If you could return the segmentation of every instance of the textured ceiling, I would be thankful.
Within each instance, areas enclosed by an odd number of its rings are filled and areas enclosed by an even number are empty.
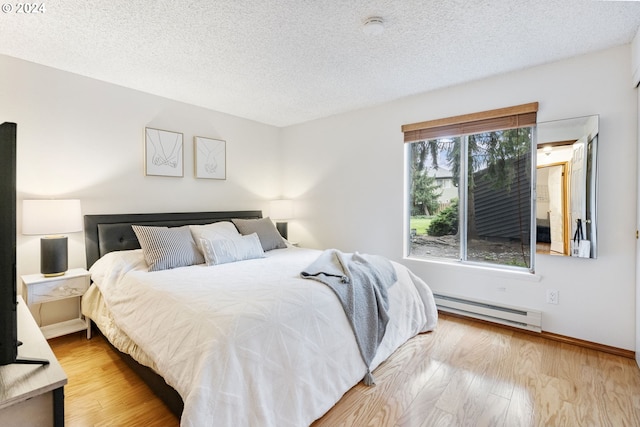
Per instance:
[[[629,43],[640,26],[640,1],[536,0],[236,0],[148,1],[120,0],[60,0],[45,2],[46,12],[39,14],[0,13],[0,53],[181,101],[278,126],[294,124],[489,76]],[[362,30],[363,21],[374,14],[385,20],[385,31],[379,35],[366,35]]]

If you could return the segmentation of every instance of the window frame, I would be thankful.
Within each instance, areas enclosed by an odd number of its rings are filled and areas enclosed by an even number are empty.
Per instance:
[[[405,144],[404,157],[405,162],[404,197],[404,257],[412,260],[457,263],[473,266],[520,272],[526,271],[535,274],[536,232],[536,164],[537,118],[538,102],[516,106],[411,124],[402,126]],[[467,210],[468,202],[468,139],[471,134],[518,128],[531,127],[531,137],[530,156],[531,160],[530,179],[530,210],[529,267],[520,267],[480,261],[468,260],[468,214]],[[456,259],[435,256],[417,257],[411,256],[411,239],[410,232],[411,204],[410,190],[411,176],[411,143],[446,137],[461,137],[460,153],[461,159],[458,187],[460,192],[459,199],[459,212],[460,258]]]

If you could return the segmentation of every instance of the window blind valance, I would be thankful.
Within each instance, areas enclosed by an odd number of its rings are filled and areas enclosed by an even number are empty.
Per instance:
[[[404,134],[404,142],[411,142],[427,140],[449,136],[486,132],[507,129],[536,125],[537,118],[538,102],[526,104],[486,111],[404,125],[401,127]]]

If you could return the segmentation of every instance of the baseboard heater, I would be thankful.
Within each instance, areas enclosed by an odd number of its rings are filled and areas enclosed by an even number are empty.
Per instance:
[[[502,305],[445,294],[439,293],[434,294],[437,307],[440,311],[452,313],[483,320],[537,332],[541,332],[541,312],[534,310],[518,307]]]

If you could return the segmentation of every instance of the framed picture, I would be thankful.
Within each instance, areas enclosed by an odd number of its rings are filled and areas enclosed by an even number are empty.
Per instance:
[[[226,141],[197,136],[194,137],[195,153],[195,174],[197,178],[218,179],[226,180]]]
[[[145,175],[183,177],[183,134],[175,132],[146,127],[145,130]]]

